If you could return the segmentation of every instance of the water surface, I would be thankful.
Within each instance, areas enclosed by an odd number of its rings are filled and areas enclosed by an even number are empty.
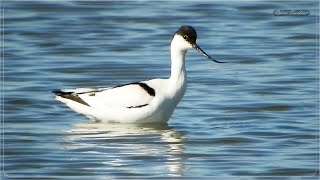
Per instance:
[[[133,177],[140,178],[220,178],[225,176],[240,177],[275,177],[282,179],[287,176],[317,178],[319,158],[318,153],[318,52],[318,2],[314,1],[299,2],[289,1],[282,2],[238,1],[227,2],[193,1],[180,2],[158,1],[149,2],[139,1],[89,1],[6,1],[2,3],[4,16],[4,56],[2,62],[3,96],[3,178],[38,178],[115,179]],[[194,26],[198,33],[197,43],[214,58],[229,63],[219,64],[208,61],[194,50],[187,53],[188,89],[167,125],[138,126],[92,123],[85,117],[75,113],[53,98],[51,89],[64,88],[109,86],[159,77],[167,78],[170,71],[170,57],[169,46],[172,35],[180,26],[186,24]],[[273,11],[278,9],[305,9],[310,11],[310,16],[274,16]]]

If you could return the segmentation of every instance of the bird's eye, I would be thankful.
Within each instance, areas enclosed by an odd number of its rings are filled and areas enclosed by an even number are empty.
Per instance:
[[[183,38],[186,39],[189,37],[187,35],[183,35]]]

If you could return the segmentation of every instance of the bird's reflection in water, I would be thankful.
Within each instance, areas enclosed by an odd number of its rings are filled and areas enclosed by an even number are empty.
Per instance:
[[[134,169],[129,169],[130,172],[134,171],[141,174],[145,169],[156,172],[163,172],[170,176],[180,176],[182,172],[183,162],[182,163],[183,143],[183,138],[182,134],[166,124],[147,124],[139,125],[96,123],[91,122],[89,123],[83,123],[74,125],[72,129],[68,130],[66,134],[67,146],[68,149],[79,152],[96,154],[98,156],[103,156],[103,158],[99,158],[100,162],[104,164],[110,168],[132,167],[130,165],[134,164]],[[141,168],[139,168],[139,163],[141,163]]]

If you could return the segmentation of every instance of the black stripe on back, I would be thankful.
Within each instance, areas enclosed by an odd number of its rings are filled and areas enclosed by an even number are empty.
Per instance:
[[[140,83],[136,83],[141,86],[139,87],[142,87],[149,95],[154,96],[155,96],[155,90],[146,84],[144,83],[138,82]]]
[[[124,87],[122,86],[133,85],[138,85],[144,89],[150,96],[155,96],[155,90],[149,86],[145,83],[139,82],[133,82],[135,83],[126,84],[113,87],[113,88]]]

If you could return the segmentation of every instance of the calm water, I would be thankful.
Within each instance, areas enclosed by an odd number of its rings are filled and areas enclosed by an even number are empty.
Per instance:
[[[286,176],[316,178],[319,174],[318,133],[319,124],[318,111],[318,21],[318,1],[297,2],[291,1],[276,2],[235,1],[229,2],[193,1],[181,2],[160,1],[150,2],[117,2],[107,1],[85,2],[5,1],[2,5],[4,9],[4,57],[1,62],[3,67],[3,135],[2,178],[39,178],[112,179],[134,177],[139,178],[205,178],[220,179],[224,176],[250,178],[279,176],[282,180]],[[208,61],[194,50],[189,51],[187,55],[188,87],[186,94],[167,125],[132,126],[113,124],[92,123],[85,117],[75,113],[55,99],[51,93],[51,89],[64,88],[100,86],[109,86],[157,77],[168,78],[170,70],[169,47],[172,34],[181,26],[187,24],[194,26],[198,32],[198,44],[213,57],[230,63],[218,64]],[[310,11],[310,16],[274,16],[273,11],[279,9],[305,9]]]

